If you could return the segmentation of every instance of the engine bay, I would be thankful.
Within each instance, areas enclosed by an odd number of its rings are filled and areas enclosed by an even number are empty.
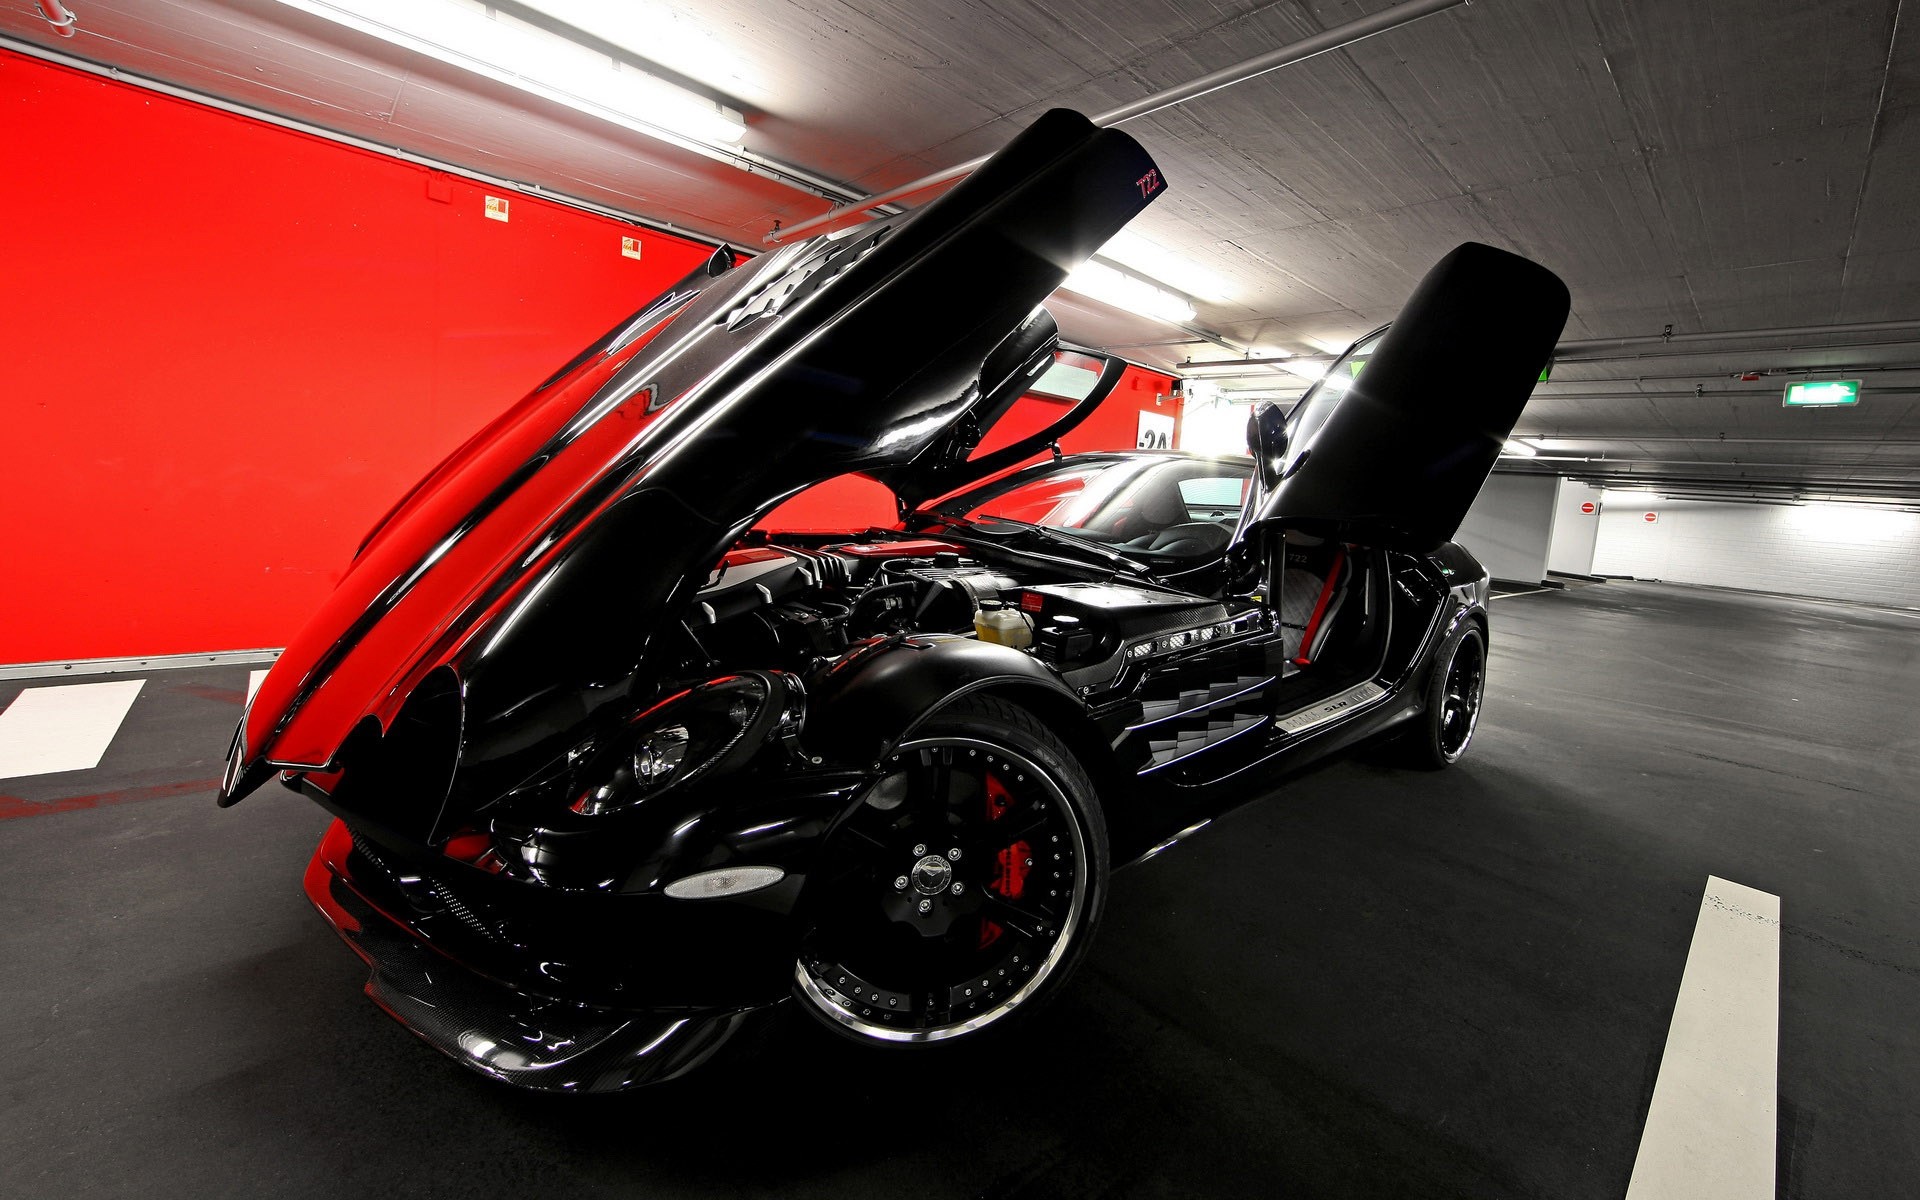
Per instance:
[[[1129,658],[1154,649],[1154,639],[1189,633],[1195,640],[1227,632],[1228,610],[1219,603],[1085,566],[1035,567],[1024,554],[995,555],[993,549],[871,530],[864,540],[801,545],[783,542],[736,546],[721,558],[691,604],[683,623],[699,665],[743,669],[782,669],[804,677],[824,669],[865,643],[912,634],[972,637],[1031,653],[1084,692],[1112,682]]]

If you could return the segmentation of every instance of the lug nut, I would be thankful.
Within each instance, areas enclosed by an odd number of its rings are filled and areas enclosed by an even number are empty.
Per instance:
[[[932,911],[933,905],[931,899],[921,899],[918,904],[918,912],[924,916],[928,914]]]
[[[894,886],[897,891],[903,891],[909,886],[909,878],[905,875],[899,875],[894,882]]]
[[[961,851],[957,848],[953,848],[948,851],[946,857],[951,861],[958,861],[961,857]]]
[[[912,848],[912,853],[916,856],[924,856],[926,853],[926,846],[923,844],[917,844]]]
[[[963,894],[964,888],[960,882],[956,882],[951,885],[951,894],[955,896],[959,896]]]

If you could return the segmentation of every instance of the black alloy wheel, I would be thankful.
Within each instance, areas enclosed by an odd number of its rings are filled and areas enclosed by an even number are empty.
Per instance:
[[[877,1045],[921,1045],[977,1034],[1056,993],[1088,947],[1102,907],[1109,868],[1104,821],[1090,781],[1070,751],[1027,710],[1001,700],[975,697],[944,709],[886,759],[856,812],[836,832],[809,892],[809,930],[795,964],[795,991],[803,1009],[843,1036]]]
[[[1416,733],[1409,740],[1409,748],[1417,766],[1438,770],[1457,762],[1468,750],[1478,722],[1484,698],[1486,671],[1485,637],[1476,624],[1468,621],[1449,639],[1438,655],[1426,699],[1426,713]]]

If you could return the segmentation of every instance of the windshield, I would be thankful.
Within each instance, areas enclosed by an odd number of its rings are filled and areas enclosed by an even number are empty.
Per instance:
[[[941,515],[979,521],[997,518],[1045,527],[1124,553],[1159,558],[1199,559],[1225,550],[1247,495],[1252,466],[1250,459],[1181,456],[1064,460],[1023,471],[954,497],[936,506]]]
[[[1288,455],[1282,469],[1283,474],[1291,471],[1296,462],[1305,452],[1312,440],[1358,377],[1387,332],[1383,327],[1357,341],[1332,364],[1324,377],[1313,386],[1287,416]]]

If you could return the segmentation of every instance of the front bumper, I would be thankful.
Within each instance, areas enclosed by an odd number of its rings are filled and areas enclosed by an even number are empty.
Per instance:
[[[476,1071],[517,1086],[549,1091],[612,1092],[675,1078],[712,1057],[751,1017],[756,1008],[692,1010],[624,1011],[534,995],[465,967],[414,936],[410,925],[381,906],[394,904],[389,882],[374,864],[357,854],[352,833],[337,819],[324,836],[304,876],[307,896],[351,948],[372,967],[366,993],[380,1007],[431,1046]]]

